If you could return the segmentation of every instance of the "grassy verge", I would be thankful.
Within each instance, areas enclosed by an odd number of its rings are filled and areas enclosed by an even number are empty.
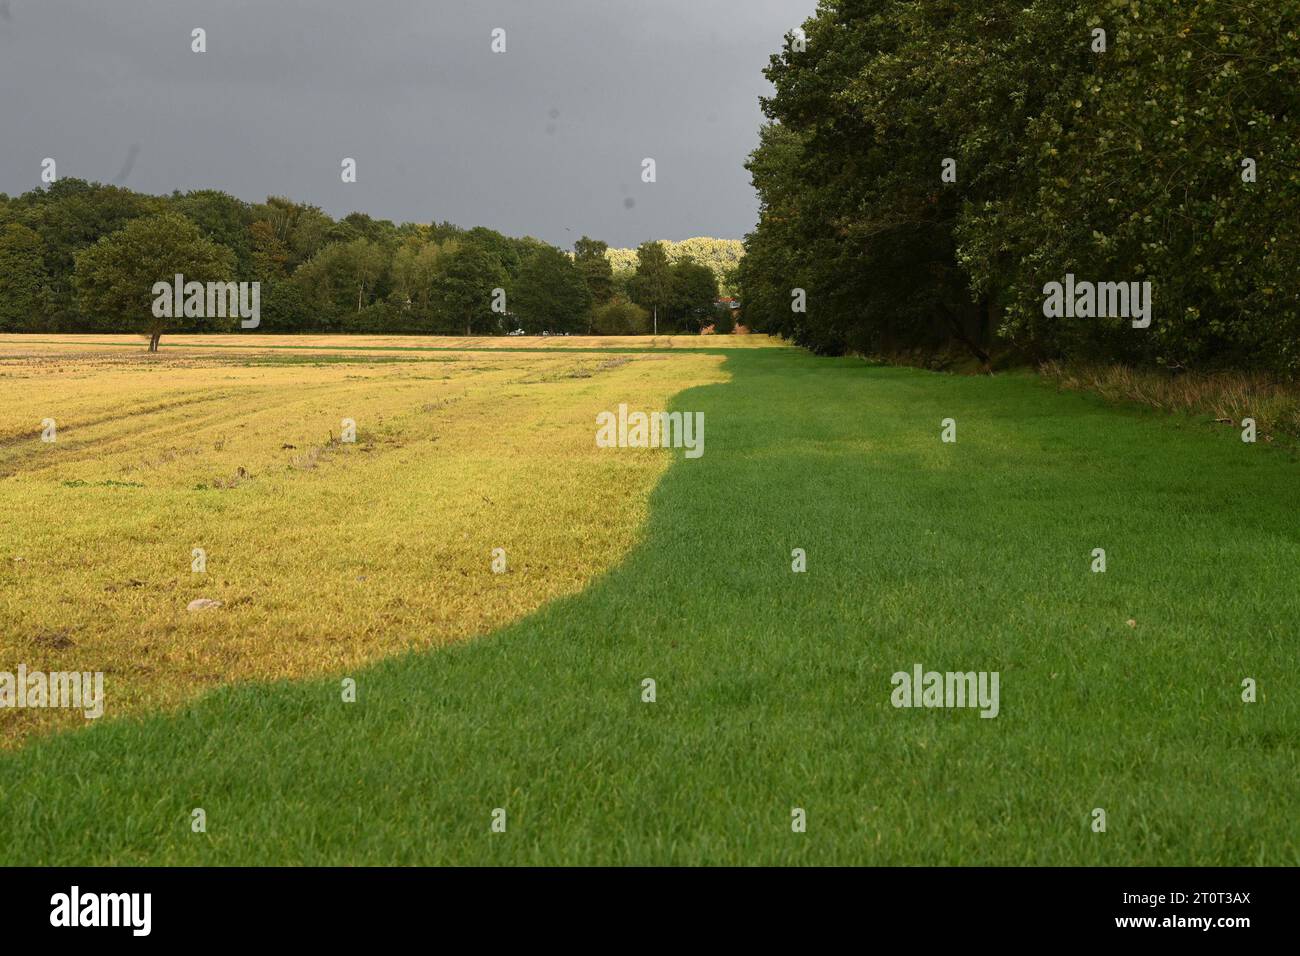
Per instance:
[[[1120,365],[1068,365],[1052,362],[1040,367],[1041,374],[1061,388],[1078,391],[1089,391],[1115,402],[1134,402],[1165,411],[1208,417],[1218,424],[1240,428],[1243,419],[1252,418],[1256,421],[1257,441],[1272,441],[1276,436],[1300,440],[1300,387],[1279,381],[1262,373],[1238,372],[1186,372],[1175,374]]]
[[[357,671],[358,703],[341,703],[338,678],[224,688],[172,715],[102,722],[89,731],[51,736],[0,757],[3,863],[613,863],[1300,864],[1296,639],[1300,537],[1292,506],[1297,466],[1288,456],[1183,422],[1043,388],[1033,377],[952,377],[778,350],[744,350],[726,357],[730,382],[685,390],[674,407],[706,413],[707,451],[698,460],[675,459],[653,494],[643,540],[612,573],[483,640],[393,658]],[[1000,672],[1002,701],[996,720],[965,710],[892,708],[890,675],[919,663],[927,669]],[[942,418],[957,420],[957,443],[939,442]],[[791,573],[791,549],[807,550],[808,572]],[[1092,549],[1107,549],[1107,572],[1091,573]],[[807,833],[791,832],[793,807],[807,810]],[[206,810],[207,833],[191,833],[190,811]],[[1242,703],[1242,679],[1258,681],[1258,702]],[[490,832],[493,809],[506,809],[507,832]],[[644,679],[657,681],[656,703],[641,702]],[[1092,832],[1093,809],[1106,810],[1107,832]]]

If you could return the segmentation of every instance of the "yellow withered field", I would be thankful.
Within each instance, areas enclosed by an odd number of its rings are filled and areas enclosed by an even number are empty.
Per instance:
[[[584,585],[617,562],[637,540],[651,489],[671,458],[665,450],[609,455],[594,445],[595,416],[622,403],[655,410],[686,387],[724,380],[721,355],[668,346],[650,353],[582,353],[563,350],[413,352],[357,349],[401,341],[310,336],[289,341],[315,348],[273,348],[260,337],[173,337],[153,356],[130,337],[72,336],[40,340],[6,335],[0,342],[0,670],[104,672],[112,715],[171,706],[219,683],[337,673],[387,654],[488,632]],[[86,722],[80,710],[31,707],[0,711],[0,747],[40,730]],[[726,337],[705,344],[759,348],[767,340]],[[505,572],[493,571],[494,549],[504,549]],[[221,605],[188,611],[199,598]]]

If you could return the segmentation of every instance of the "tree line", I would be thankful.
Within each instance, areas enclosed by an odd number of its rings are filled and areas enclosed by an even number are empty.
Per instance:
[[[1300,86],[1300,6],[1268,0],[1188,0],[1165,3],[993,0],[970,4],[892,0],[823,0],[817,10],[764,71],[775,91],[763,104],[767,121],[747,166],[760,197],[760,222],[747,240],[739,278],[747,323],[828,353],[966,350],[987,363],[994,349],[1032,360],[1083,359],[1180,369],[1257,368],[1292,377],[1300,370],[1300,147],[1295,127]],[[1053,282],[1076,288],[1092,293],[1089,284],[1150,283],[1152,322],[1140,329],[1125,315],[1100,315],[1090,302],[1061,310],[1045,300]]]
[[[716,306],[720,280],[731,274],[739,242],[700,238],[680,243],[645,242],[635,250],[610,250],[605,242],[583,236],[569,252],[531,237],[513,238],[483,227],[465,229],[448,223],[395,223],[356,212],[336,220],[315,206],[276,196],[251,204],[217,190],[200,190],[160,197],[68,177],[14,198],[0,193],[0,332],[159,332],[151,288],[181,272],[187,282],[260,282],[260,331],[467,334],[543,333],[634,334],[651,330],[693,332],[730,314]],[[168,320],[165,331],[190,332],[235,327],[230,320],[182,314]]]

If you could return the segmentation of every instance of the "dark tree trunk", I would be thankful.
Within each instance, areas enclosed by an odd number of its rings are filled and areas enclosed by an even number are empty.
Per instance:
[[[155,353],[158,351],[158,347],[161,336],[161,332],[151,333],[148,351],[151,353]]]
[[[990,356],[980,345],[968,335],[960,317],[945,308],[942,312],[950,325],[954,336],[960,342],[987,368],[990,361]]]

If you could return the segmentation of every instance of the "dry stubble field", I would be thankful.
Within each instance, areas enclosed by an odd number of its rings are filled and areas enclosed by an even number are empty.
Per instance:
[[[593,441],[594,415],[621,402],[659,408],[686,386],[723,380],[721,357],[684,348],[691,340],[656,339],[664,354],[589,354],[565,349],[626,344],[603,340],[526,340],[527,351],[473,351],[476,341],[385,337],[175,336],[151,356],[132,337],[84,335],[39,341],[19,336],[0,337],[0,503],[7,518],[0,542],[0,670],[104,671],[110,716],[174,705],[220,683],[337,673],[384,655],[491,631],[558,596],[576,592],[629,551],[645,518],[646,500],[669,458],[656,452],[601,456]],[[5,711],[0,746],[12,745],[39,730],[86,723],[80,711],[30,708]],[[344,418],[356,421],[356,443],[340,441]],[[491,571],[495,548],[505,549],[507,573]],[[192,571],[194,548],[206,553],[206,573]],[[218,608],[186,610],[199,597],[221,602]],[[40,440],[45,419],[55,420],[54,442]],[[767,340],[735,338],[725,344],[753,348]]]

